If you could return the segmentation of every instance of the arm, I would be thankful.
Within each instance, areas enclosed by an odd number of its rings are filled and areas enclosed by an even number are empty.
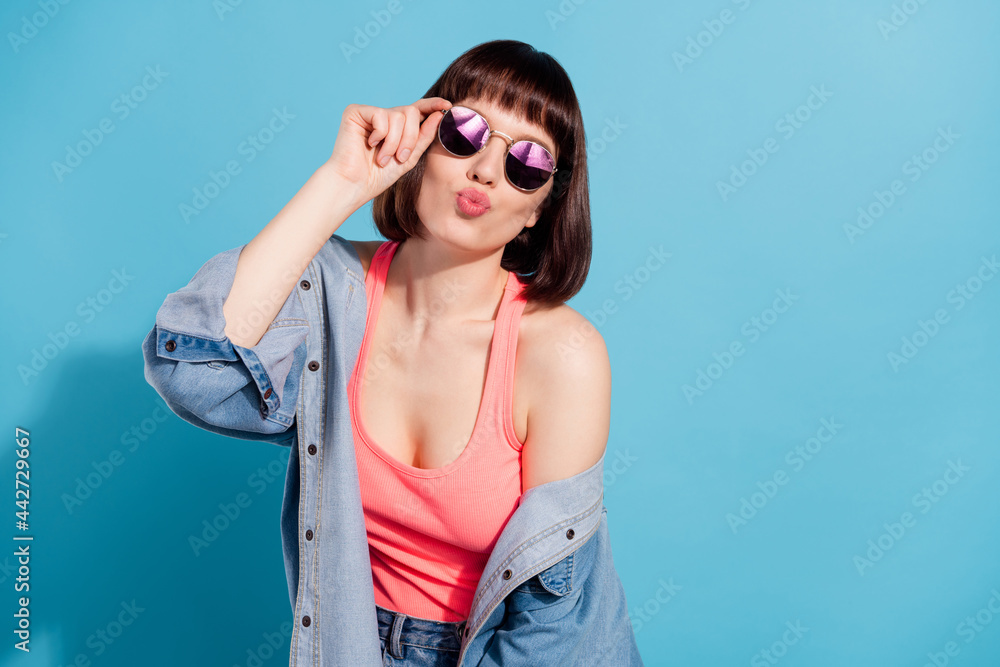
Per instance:
[[[355,209],[353,189],[324,164],[286,206],[249,244],[220,253],[204,264],[185,287],[167,296],[157,313],[156,323],[142,344],[146,378],[177,415],[198,427],[233,437],[288,442],[295,412],[299,382],[305,359],[305,342],[309,327],[297,286],[318,250]]]
[[[605,508],[596,529],[577,550],[516,587],[503,601],[502,623],[486,648],[478,667],[525,664],[525,656],[545,656],[546,664],[561,665],[642,666],[623,589],[612,558]],[[528,394],[528,431],[522,452],[522,483],[524,490],[552,481],[566,479],[590,468],[604,456],[610,428],[611,371],[607,349],[602,337],[584,317],[566,305],[544,313],[526,333],[523,346],[525,377]]]
[[[305,311],[297,293],[289,295],[261,340],[251,348],[234,344],[224,333],[225,322],[221,307],[231,286],[242,247],[220,253],[204,264],[186,286],[168,295],[157,312],[155,324],[142,343],[145,377],[176,415],[200,428],[232,437],[286,442],[293,434],[288,432],[293,420],[300,376],[305,360],[305,341],[308,330]]]
[[[528,395],[528,424],[526,440],[522,449],[522,486],[524,491],[547,482],[566,478],[588,469],[602,457],[605,451],[610,428],[611,372],[607,349],[603,338],[587,319],[568,306],[563,305],[545,313],[539,312],[541,318],[525,333],[523,350],[526,387]]]
[[[176,414],[198,427],[233,437],[288,443],[295,432],[288,433],[294,419],[309,326],[297,287],[316,254],[353,212],[412,168],[433,139],[441,115],[432,113],[451,105],[440,98],[430,98],[390,110],[352,104],[344,110],[333,153],[290,201],[250,243],[217,255],[204,265],[187,286],[169,295],[157,313],[156,323],[142,344],[146,378]],[[396,154],[397,160],[377,165],[376,160]]]
[[[312,259],[327,240],[353,212],[385,190],[405,173],[414,167],[435,137],[441,114],[434,112],[449,108],[451,103],[437,97],[421,99],[412,104],[390,109],[351,104],[344,111],[333,151],[329,159],[278,214],[245,248],[240,258],[232,286],[223,308],[226,321],[225,333],[232,341],[249,347],[256,344]]]
[[[255,346],[270,325],[311,261],[326,242],[361,204],[359,188],[342,178],[332,163],[327,162],[317,170],[286,206],[243,249],[239,256],[231,289],[224,302],[225,334],[233,343],[249,347]]]

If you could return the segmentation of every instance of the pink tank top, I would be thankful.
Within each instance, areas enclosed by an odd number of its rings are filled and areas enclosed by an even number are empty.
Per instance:
[[[494,325],[484,389],[472,436],[459,457],[443,467],[432,469],[417,468],[398,461],[367,436],[358,401],[379,399],[362,391],[369,350],[390,263],[399,242],[387,241],[376,250],[366,277],[367,311],[365,333],[348,386],[348,393],[364,517],[367,531],[376,605],[423,619],[453,622],[467,619],[478,582],[500,533],[521,500],[520,444],[513,428],[512,401],[516,341],[520,317],[526,302],[518,296],[525,285],[510,271]]]

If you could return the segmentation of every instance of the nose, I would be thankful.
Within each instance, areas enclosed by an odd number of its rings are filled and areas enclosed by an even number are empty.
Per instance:
[[[503,161],[507,148],[507,143],[503,137],[493,134],[489,139],[485,148],[472,157],[468,173],[469,178],[485,185],[494,185],[499,182],[503,175]]]

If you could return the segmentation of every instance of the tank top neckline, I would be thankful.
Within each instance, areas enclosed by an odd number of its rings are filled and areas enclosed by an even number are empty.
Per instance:
[[[365,291],[369,294],[364,335],[355,372],[351,404],[352,418],[362,441],[374,454],[398,471],[414,477],[429,478],[442,477],[451,473],[466,463],[472,455],[478,437],[484,426],[486,414],[495,400],[495,385],[499,382],[503,388],[504,377],[500,377],[499,361],[507,342],[503,326],[509,323],[507,315],[523,286],[513,271],[508,272],[503,294],[494,322],[484,386],[471,436],[458,457],[444,466],[436,468],[422,468],[403,463],[391,455],[372,439],[363,423],[361,403],[364,397],[363,382],[367,370],[369,350],[381,305],[388,270],[400,242],[394,241],[385,241],[377,249],[372,258],[365,281]]]

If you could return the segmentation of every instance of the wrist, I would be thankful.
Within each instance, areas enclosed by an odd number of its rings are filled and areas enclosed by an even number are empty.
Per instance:
[[[361,186],[346,179],[333,163],[328,160],[316,170],[314,177],[319,180],[324,191],[330,193],[335,199],[336,204],[344,210],[348,216],[367,203]]]

